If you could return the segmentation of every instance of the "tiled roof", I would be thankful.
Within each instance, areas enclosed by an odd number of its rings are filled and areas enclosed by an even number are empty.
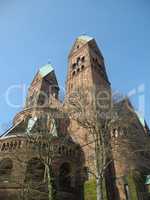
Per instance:
[[[50,65],[52,64],[46,64],[48,65],[44,65],[44,66],[40,68],[39,72],[42,77],[45,77],[46,76],[54,70],[52,66]]]
[[[87,35],[82,35],[78,37],[78,40],[82,40],[88,42],[92,40],[93,40],[93,38]]]

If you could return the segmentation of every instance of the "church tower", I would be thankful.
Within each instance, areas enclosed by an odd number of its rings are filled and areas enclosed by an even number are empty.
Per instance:
[[[67,93],[67,97],[69,97],[72,93],[81,89],[86,90],[90,88],[94,88],[97,90],[103,89],[110,88],[110,83],[108,79],[102,54],[99,49],[94,38],[84,35],[82,35],[76,39],[75,43],[73,46],[69,55],[68,66],[68,73],[66,87]]]
[[[92,111],[96,108],[96,112],[98,107],[98,102],[96,98],[101,96],[102,102],[105,107],[107,102],[108,108],[109,109],[111,97],[111,86],[107,75],[103,56],[94,38],[87,36],[83,35],[78,37],[75,42],[70,52],[68,60],[68,72],[66,85],[66,89],[67,93],[66,96],[69,103],[70,103],[69,99],[72,99],[72,96],[74,96],[80,99],[83,110],[86,110],[86,114],[96,114]],[[85,164],[89,172],[90,171],[95,171],[96,167],[95,164],[95,160],[93,156],[94,154],[94,144],[92,143],[93,139],[87,132],[86,128],[80,126],[76,121],[72,120],[71,123],[71,132],[73,140],[80,144],[83,148],[84,153],[85,157]],[[106,97],[104,96],[106,93],[110,97],[105,101]],[[81,99],[79,98],[81,94]],[[106,108],[105,110],[104,112],[106,112]],[[76,105],[76,99],[75,102]]]
[[[28,91],[28,95],[26,101],[26,107],[43,106],[47,106],[49,105],[52,98],[56,100],[58,100],[59,92],[59,88],[56,76],[53,68],[50,64],[46,64],[40,68],[33,80],[30,86]]]

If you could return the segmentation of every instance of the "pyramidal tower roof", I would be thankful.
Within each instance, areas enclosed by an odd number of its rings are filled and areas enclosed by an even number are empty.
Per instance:
[[[39,73],[42,77],[42,78],[46,76],[53,71],[54,71],[54,70],[51,64],[47,64],[43,66],[39,69]]]
[[[77,48],[75,47],[80,46],[81,47],[82,46],[89,43],[90,41],[94,41],[94,38],[90,36],[86,35],[81,35],[77,37],[74,43],[74,45],[73,45],[69,54],[69,57],[75,52]]]
[[[87,35],[82,35],[80,36],[76,39],[88,42],[94,39],[94,38]]]

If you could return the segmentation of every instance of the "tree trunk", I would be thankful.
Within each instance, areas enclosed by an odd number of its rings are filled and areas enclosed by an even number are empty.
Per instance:
[[[102,185],[103,185],[101,180],[100,179],[99,177],[97,180],[96,188],[97,192],[97,200],[103,200],[103,189]]]
[[[97,177],[96,184],[97,196],[97,200],[104,200],[103,185],[103,180],[102,173],[101,173],[103,168],[104,160],[104,155],[105,157],[103,146],[102,136],[99,134],[97,134],[95,147],[96,161],[96,165]]]
[[[96,153],[96,165],[97,177],[96,184],[97,196],[97,200],[103,200],[104,199],[103,196],[103,177],[102,177],[100,172],[101,170],[101,166],[99,156],[97,151]]]
[[[52,185],[51,180],[50,169],[48,165],[46,165],[47,176],[48,188],[48,200],[52,200]]]

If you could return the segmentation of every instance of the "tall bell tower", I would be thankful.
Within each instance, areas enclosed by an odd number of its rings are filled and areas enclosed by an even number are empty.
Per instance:
[[[84,35],[82,35],[77,38],[73,46],[69,55],[68,64],[68,72],[66,86],[67,93],[67,97],[69,97],[72,93],[81,89],[86,90],[95,87],[96,90],[99,90],[103,88],[110,88],[110,82],[109,82],[105,67],[104,60],[103,56],[98,47],[94,38]]]
[[[106,92],[109,96],[111,93],[111,88],[106,71],[104,61],[103,55],[98,47],[94,38],[87,36],[83,35],[78,37],[75,42],[70,52],[68,62],[68,72],[66,86],[66,90],[67,92],[66,96],[69,103],[69,99],[71,99],[75,92],[75,96],[81,100],[81,105],[83,106],[83,110],[86,110],[86,114],[92,114],[94,109],[98,106],[96,99],[96,95],[101,93],[102,94],[101,99],[104,100],[105,98],[102,91]],[[93,138],[87,134],[87,130],[81,126],[72,119],[70,127],[71,135],[73,139],[83,147],[84,146],[83,150],[84,152],[86,165],[90,171],[95,171],[95,160],[93,159],[94,151],[94,144],[89,142],[93,141]],[[105,105],[110,105],[110,98],[106,98],[108,102],[104,101]],[[84,96],[83,101],[87,100],[83,105],[82,98]],[[81,99],[79,98],[81,93]]]

